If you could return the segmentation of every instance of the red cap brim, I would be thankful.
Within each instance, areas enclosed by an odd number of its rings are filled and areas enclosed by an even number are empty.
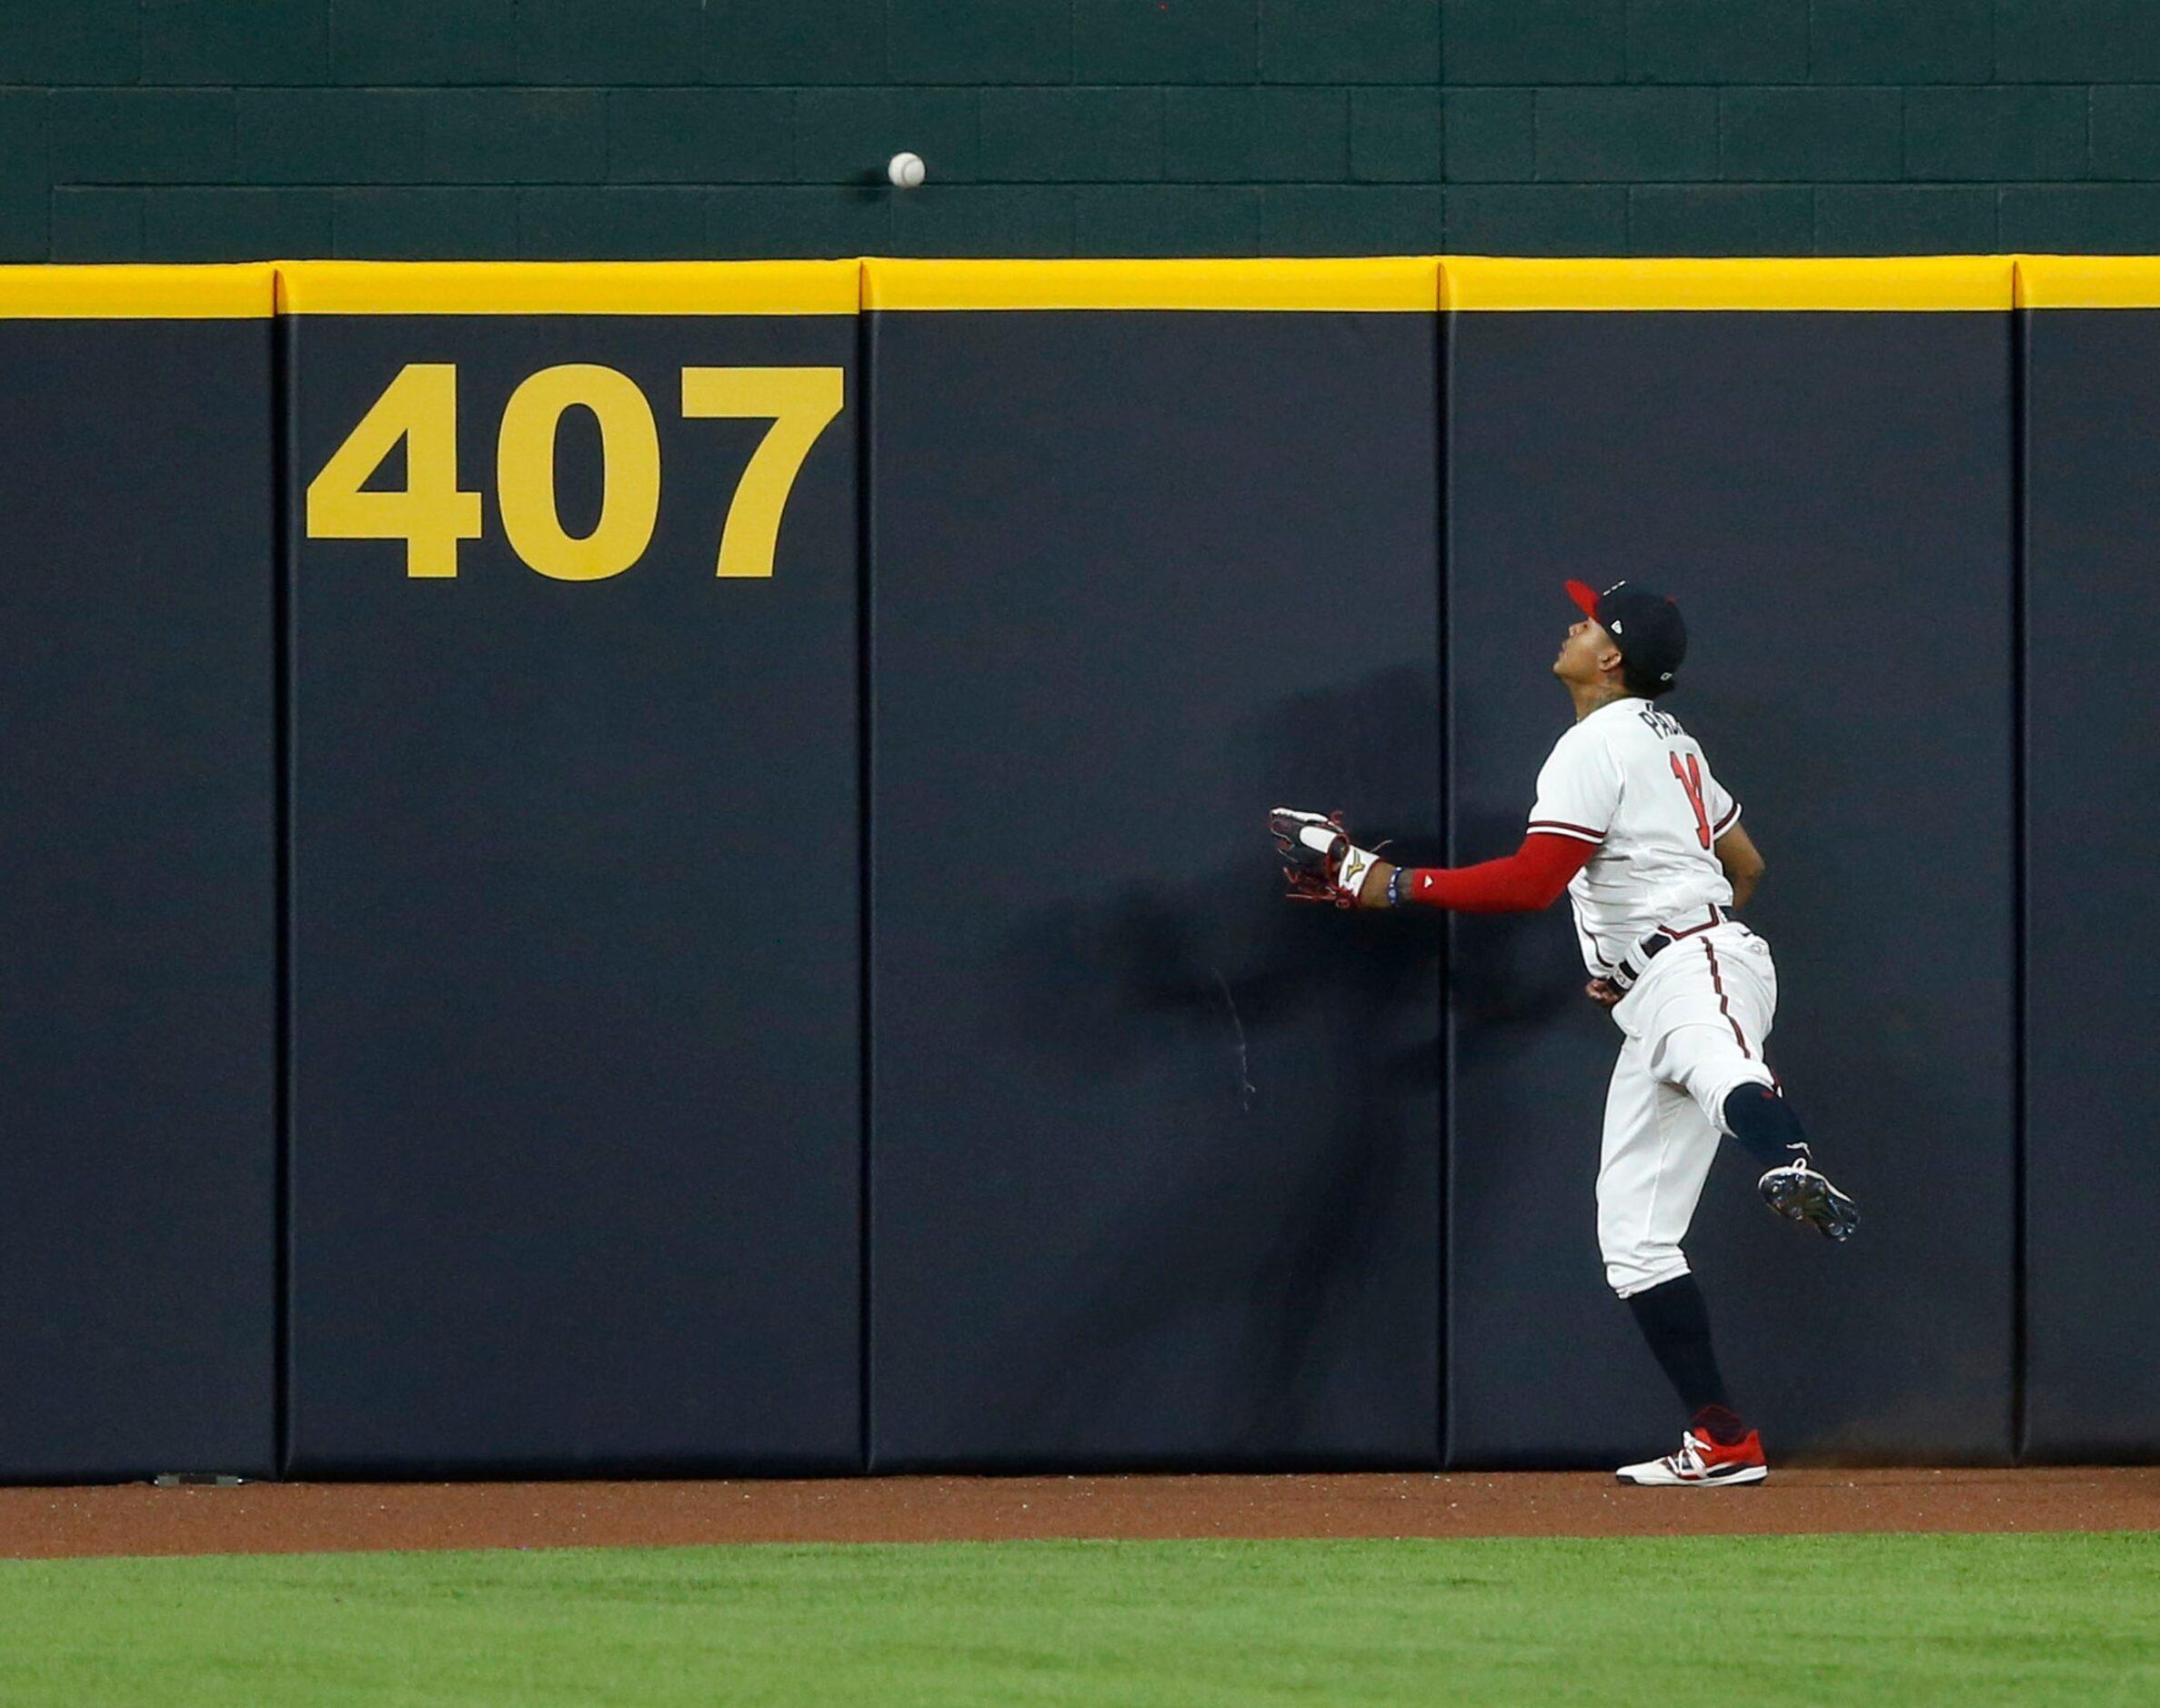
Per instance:
[[[1566,590],[1570,598],[1589,618],[1595,619],[1599,595],[1586,584],[1579,580],[1570,579],[1565,584]]]

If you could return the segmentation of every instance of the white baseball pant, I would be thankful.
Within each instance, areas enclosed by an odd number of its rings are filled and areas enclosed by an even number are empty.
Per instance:
[[[1608,1090],[1597,1191],[1599,1239],[1610,1285],[1623,1299],[1688,1272],[1682,1247],[1722,1135],[1727,1130],[1722,1113],[1726,1097],[1742,1083],[1777,1084],[1763,1056],[1776,1007],[1776,972],[1767,943],[1737,921],[1676,939],[1650,962],[1643,977],[1611,1012],[1625,1035]]]

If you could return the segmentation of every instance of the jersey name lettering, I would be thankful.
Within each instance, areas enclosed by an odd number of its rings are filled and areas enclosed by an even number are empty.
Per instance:
[[[1646,702],[1638,712],[1643,721],[1659,738],[1671,738],[1681,734],[1681,728],[1676,719]]]

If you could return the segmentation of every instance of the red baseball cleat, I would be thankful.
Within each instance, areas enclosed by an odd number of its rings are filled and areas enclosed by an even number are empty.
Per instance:
[[[1768,1473],[1758,1432],[1751,1431],[1735,1443],[1719,1443],[1707,1435],[1692,1431],[1685,1432],[1678,1452],[1654,1461],[1621,1467],[1616,1472],[1618,1482],[1641,1486],[1708,1487],[1762,1482]]]

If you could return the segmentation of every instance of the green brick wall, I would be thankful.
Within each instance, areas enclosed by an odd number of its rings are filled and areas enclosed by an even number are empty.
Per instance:
[[[0,0],[0,260],[196,260],[295,256],[507,257],[1462,252],[1649,255],[2160,250],[2160,0]],[[926,156],[931,182],[913,193],[884,186],[883,162],[904,147]]]

